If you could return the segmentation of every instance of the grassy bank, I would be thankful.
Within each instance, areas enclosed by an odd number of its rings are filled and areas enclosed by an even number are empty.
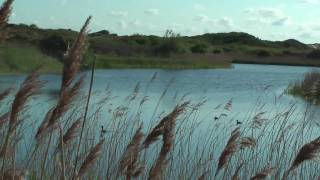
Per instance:
[[[239,55],[239,57],[234,57],[234,60],[233,58],[232,63],[245,64],[253,64],[272,65],[277,65],[296,66],[303,66],[320,67],[320,60],[318,59],[309,59],[305,57],[301,56],[287,56],[269,57],[265,57],[247,56],[243,56]]]
[[[41,65],[42,65],[41,72],[46,73],[57,73],[61,72],[62,66],[62,64],[56,59],[41,53],[39,49],[35,47],[30,46],[26,46],[20,45],[21,46],[10,44],[12,45],[0,45],[0,73],[25,73],[29,72],[33,70],[37,67]]]
[[[230,60],[226,60],[226,59],[222,57],[202,56],[183,55],[183,56],[159,57],[123,57],[115,56],[101,55],[97,55],[97,68],[103,69],[112,68],[153,68],[176,69],[197,69],[220,68],[229,68],[231,65]]]
[[[194,69],[217,68],[229,68],[232,60],[222,56],[204,55],[181,55],[166,57],[161,57],[143,56],[139,57],[121,56],[98,54],[97,56],[96,54],[97,60],[96,68],[101,69],[124,68],[153,68],[176,69]],[[0,73],[27,73],[39,66],[42,65],[41,73],[59,73],[62,69],[62,65],[59,60],[43,53],[36,47],[31,45],[19,45],[10,43],[12,44],[0,45]],[[84,66],[90,64],[90,58],[85,58]]]

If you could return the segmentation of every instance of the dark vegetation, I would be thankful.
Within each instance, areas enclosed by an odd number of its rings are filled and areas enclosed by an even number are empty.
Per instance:
[[[288,93],[301,98],[313,104],[318,105],[320,104],[320,90],[319,92],[320,86],[320,73],[318,72],[309,72],[311,73],[307,73],[303,79],[303,80],[295,82],[288,86],[287,93]]]
[[[223,55],[224,67],[228,67],[231,61],[244,59],[240,62],[268,64],[264,62],[266,57],[279,59],[274,64],[289,64],[282,58],[291,57],[298,57],[301,59],[300,63],[291,63],[298,65],[302,64],[307,60],[312,59],[311,65],[318,66],[318,60],[320,59],[319,50],[315,50],[307,45],[292,39],[274,42],[262,40],[249,34],[238,32],[207,34],[189,37],[179,35],[169,30],[165,32],[163,37],[155,36],[147,36],[138,34],[127,36],[120,36],[113,34],[106,30],[102,30],[88,35],[87,43],[90,44],[86,52],[83,64],[84,69],[92,59],[95,54],[98,57],[105,57],[97,61],[104,61],[107,59],[119,60],[119,63],[114,63],[102,62],[98,64],[98,68],[112,68],[131,67],[133,63],[138,67],[169,67],[172,62],[171,68],[195,68],[199,67],[210,68],[214,68],[216,63],[221,68],[221,59],[213,58],[213,54]],[[15,24],[9,24],[4,28],[8,33],[6,46],[15,47],[27,46],[31,48],[40,48],[41,54],[55,58],[60,62],[69,44],[73,44],[78,32],[68,29],[43,29],[39,28],[35,25]],[[192,64],[188,63],[182,64],[183,60],[175,61],[177,56],[184,57],[189,57],[188,59],[194,58]],[[210,61],[201,62],[197,56],[205,55],[212,58]],[[158,63],[167,62],[166,64],[154,66],[150,65],[160,59]],[[256,62],[256,58],[264,58]],[[16,71],[21,70],[18,65]],[[198,62],[202,65],[195,66]],[[118,64],[116,67],[111,64]],[[3,46],[1,48],[9,48]]]

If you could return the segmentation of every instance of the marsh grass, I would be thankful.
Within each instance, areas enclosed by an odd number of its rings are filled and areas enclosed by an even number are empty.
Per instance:
[[[308,73],[306,73],[304,79],[290,84],[287,90],[287,93],[301,98],[314,104],[319,104],[320,102],[320,90],[319,92],[320,86],[320,73],[315,71]]]
[[[165,101],[172,81],[164,89],[157,102],[153,105],[154,110],[150,113],[146,113],[148,98],[148,91],[156,79],[156,73],[144,87],[138,84],[127,97],[117,97],[113,96],[111,87],[101,92],[92,90],[93,78],[90,82],[89,94],[83,85],[87,82],[85,78],[78,75],[79,65],[84,51],[86,34],[89,23],[90,17],[80,31],[78,39],[68,53],[65,61],[60,92],[56,100],[44,115],[42,122],[32,117],[34,112],[27,112],[29,105],[35,105],[39,99],[31,99],[41,86],[37,73],[31,73],[17,90],[7,89],[0,93],[0,106],[2,111],[0,117],[0,142],[2,151],[4,155],[0,157],[2,161],[1,179],[155,179],[264,179],[268,177],[275,179],[285,178],[300,179],[319,179],[320,165],[313,161],[319,153],[319,129],[313,126],[309,119],[309,105],[302,110],[295,104],[281,104],[283,95],[274,97],[274,103],[268,109],[259,98],[247,112],[241,126],[234,125],[233,99],[213,108],[207,113],[201,109],[208,103],[206,97],[202,97],[198,100],[188,101],[188,94],[176,94],[172,101],[177,104],[171,109],[160,112],[159,104]],[[218,120],[211,120],[214,114],[220,114]],[[31,136],[25,131],[32,127]],[[89,100],[94,97],[100,97],[94,101]],[[94,65],[92,71],[92,79],[94,74]],[[114,103],[116,98],[120,103]]]

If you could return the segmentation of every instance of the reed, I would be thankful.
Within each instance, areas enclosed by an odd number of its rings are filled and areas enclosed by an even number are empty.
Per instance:
[[[8,124],[9,123],[6,134],[4,142],[1,147],[1,151],[0,154],[3,159],[1,171],[2,176],[4,176],[4,169],[5,163],[7,156],[7,152],[10,141],[11,136],[17,131],[15,131],[22,120],[19,119],[19,115],[21,114],[25,107],[27,102],[30,98],[36,94],[43,84],[39,79],[39,76],[36,70],[27,77],[16,94],[12,104],[11,107],[10,115]]]
[[[4,27],[7,23],[12,9],[11,5],[12,7],[13,0],[6,0],[6,2],[5,0],[0,8],[0,28]]]
[[[126,149],[121,159],[119,169],[121,173],[125,175],[126,179],[128,180],[132,178],[137,178],[142,172],[143,168],[144,167],[139,164],[139,159],[141,150],[142,150],[141,146],[144,135],[141,131],[142,131],[142,125],[140,125],[140,126],[135,133],[131,141],[126,148]]]
[[[249,179],[254,180],[260,180],[265,179],[270,175],[276,171],[278,169],[275,167],[268,167],[264,169],[263,170],[252,177]]]
[[[314,140],[304,145],[299,151],[292,163],[290,168],[285,172],[282,178],[283,180],[286,179],[290,172],[296,169],[297,168],[304,162],[312,160],[317,157],[317,156],[320,151],[320,137],[319,137]]]
[[[163,140],[163,144],[158,157],[154,164],[152,166],[149,172],[149,176],[148,179],[162,179],[161,176],[167,164],[167,160],[166,159],[174,143],[174,130],[176,122],[176,120],[180,114],[184,112],[189,103],[190,102],[186,102],[181,105],[177,106],[170,114],[160,121],[160,122],[151,132],[147,137],[145,141],[145,147],[147,147],[156,140],[156,139],[161,133]]]
[[[229,160],[233,154],[237,151],[238,145],[238,139],[240,136],[240,128],[236,128],[231,134],[231,135],[228,141],[226,146],[221,154],[219,158],[218,166],[216,171],[216,175],[215,176],[219,173],[219,171],[225,167],[229,161]]]
[[[78,174],[78,177],[83,177],[90,167],[92,167],[94,163],[98,158],[101,153],[104,141],[106,140],[102,139],[99,143],[92,148],[86,157],[81,165],[79,170],[77,174]]]

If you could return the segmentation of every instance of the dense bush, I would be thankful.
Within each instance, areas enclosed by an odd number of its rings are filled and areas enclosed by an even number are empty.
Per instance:
[[[260,50],[257,52],[257,56],[260,57],[267,57],[271,56],[271,53],[265,50]]]
[[[191,47],[190,49],[192,53],[206,53],[207,52],[208,46],[206,44],[200,43],[202,44],[197,44]]]
[[[217,54],[221,54],[222,51],[219,49],[214,49],[212,52],[212,53]]]
[[[65,53],[67,49],[67,43],[63,38],[62,36],[56,35],[52,35],[48,37],[41,40],[40,43],[40,49],[46,54],[56,57],[60,59],[62,59],[63,55],[63,53]]]
[[[314,50],[307,55],[308,58],[315,59],[320,59],[320,50],[318,49],[316,50]]]

